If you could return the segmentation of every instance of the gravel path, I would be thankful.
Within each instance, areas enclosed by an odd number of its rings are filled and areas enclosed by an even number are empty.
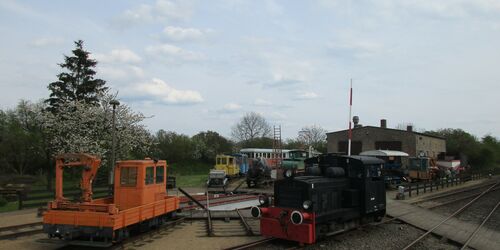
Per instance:
[[[410,243],[425,232],[410,225],[395,222],[374,226],[367,226],[363,228],[350,231],[349,232],[318,241],[315,245],[305,247],[304,249],[352,249],[401,249]],[[437,237],[430,235],[416,245],[413,249],[440,249],[444,250],[453,249],[459,249],[459,247],[449,243],[446,240],[442,241]],[[288,242],[278,241],[274,243],[254,248],[255,249],[285,249],[298,245]]]

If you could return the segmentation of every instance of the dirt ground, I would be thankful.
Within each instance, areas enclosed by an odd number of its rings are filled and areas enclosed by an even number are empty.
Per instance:
[[[37,209],[27,209],[25,210],[16,211],[10,212],[0,213],[0,227],[3,227],[30,223],[43,221],[41,217],[37,217]],[[0,248],[2,247],[0,243]]]
[[[259,236],[255,237],[241,237],[237,236],[229,237],[206,237],[206,223],[203,221],[193,221],[191,222],[187,222],[165,232],[159,237],[143,247],[135,248],[133,249],[148,249],[152,250],[177,249],[223,249],[261,239],[263,238]]]

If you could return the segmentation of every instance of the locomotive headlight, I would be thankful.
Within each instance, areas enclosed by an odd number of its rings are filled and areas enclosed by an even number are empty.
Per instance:
[[[259,201],[260,205],[267,205],[268,201],[268,197],[264,195],[260,195],[259,197]]]
[[[291,169],[287,169],[284,174],[286,178],[291,178],[293,175],[293,171]]]
[[[302,203],[304,204],[302,204],[304,209],[306,210],[310,208],[311,208],[312,204],[312,202],[313,201],[307,200]]]
[[[291,214],[290,219],[293,224],[297,225],[302,224],[304,218],[303,217],[302,213],[301,213],[298,211],[293,211]]]
[[[256,218],[259,218],[261,216],[261,212],[260,208],[254,206],[254,207],[251,208],[251,215]]]

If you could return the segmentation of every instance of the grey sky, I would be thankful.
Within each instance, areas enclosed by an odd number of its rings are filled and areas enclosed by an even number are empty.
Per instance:
[[[419,129],[461,128],[480,137],[486,134],[500,135],[500,113],[497,101],[500,94],[500,1],[485,0],[429,1],[408,0],[348,1],[37,1],[6,1],[0,2],[0,87],[0,109],[11,108],[21,99],[37,100],[48,97],[47,84],[55,80],[64,54],[69,54],[74,40],[83,39],[86,47],[100,63],[98,67],[99,77],[107,80],[110,87],[119,92],[120,99],[136,110],[153,117],[146,122],[151,130],[165,129],[192,135],[200,131],[213,130],[229,137],[232,125],[248,111],[260,112],[273,124],[282,124],[284,137],[295,137],[302,126],[317,124],[331,131],[347,128],[349,79],[354,78],[354,101],[353,114],[360,116],[362,125],[378,125],[380,118],[387,118],[389,128],[401,123],[411,122]]]

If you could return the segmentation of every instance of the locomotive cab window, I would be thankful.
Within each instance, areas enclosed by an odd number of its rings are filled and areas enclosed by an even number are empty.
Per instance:
[[[137,183],[137,167],[122,167],[120,171],[120,185],[123,187],[135,187]]]
[[[155,183],[154,182],[154,168],[152,165],[151,167],[147,167],[146,169],[145,182],[146,185],[151,184]]]
[[[163,183],[164,181],[164,166],[157,166],[156,169],[156,183]]]
[[[228,158],[229,162],[229,165],[232,165],[233,164],[233,160],[235,159],[231,158]]]
[[[366,169],[367,171],[367,177],[380,177],[381,175],[381,166],[383,165],[378,165],[379,164],[375,165],[368,165]]]

